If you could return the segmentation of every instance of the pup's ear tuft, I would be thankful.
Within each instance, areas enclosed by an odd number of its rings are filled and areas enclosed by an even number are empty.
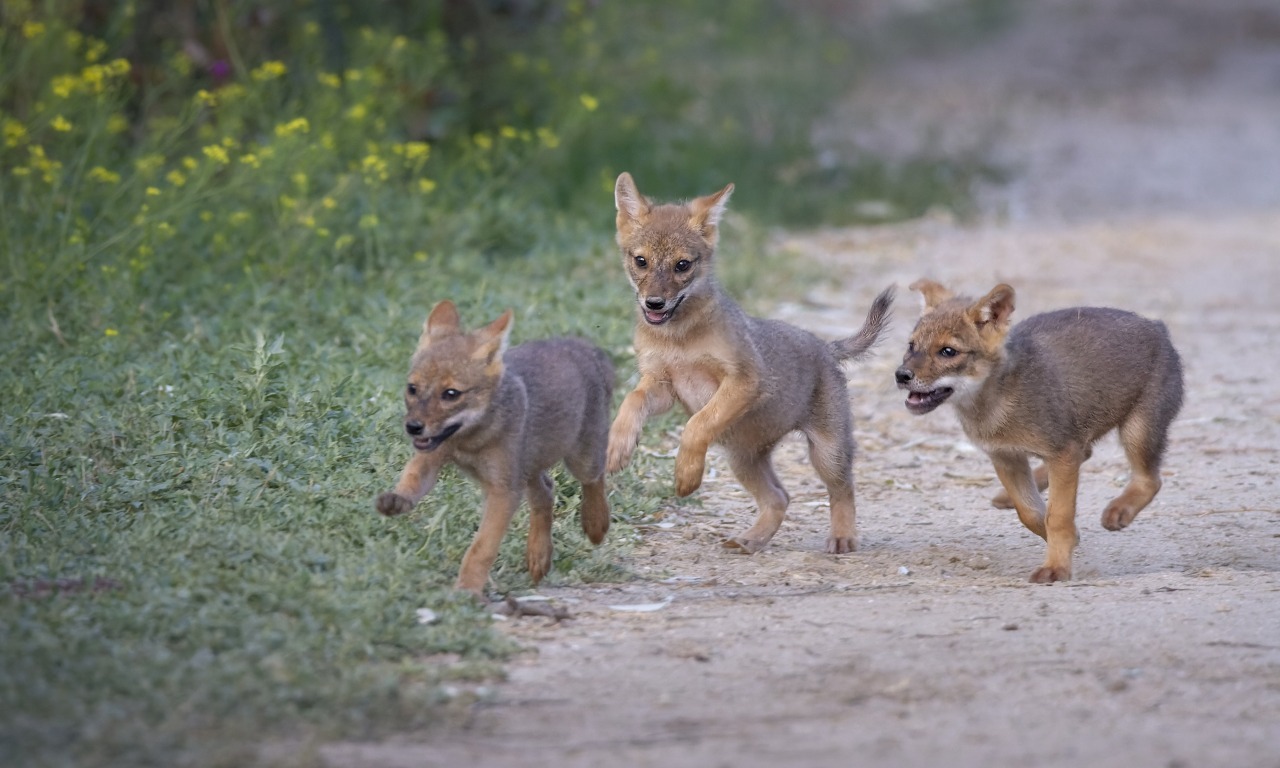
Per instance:
[[[947,300],[954,297],[954,293],[939,283],[928,279],[918,279],[909,286],[910,290],[920,292],[922,299],[922,312],[928,313]]]
[[[690,226],[702,235],[704,239],[712,246],[716,244],[718,236],[718,225],[726,209],[728,201],[734,189],[734,185],[730,183],[716,193],[696,198],[688,204],[690,212]]]
[[[476,331],[477,346],[472,354],[472,359],[485,360],[492,364],[496,362],[500,367],[502,356],[506,350],[513,323],[514,314],[512,309],[507,309],[501,316],[488,325]]]
[[[1002,283],[993,288],[988,294],[974,304],[969,311],[970,316],[976,325],[981,326],[991,324],[998,329],[1008,325],[1014,308],[1014,290],[1011,286]]]
[[[617,210],[617,227],[620,232],[640,223],[648,214],[651,207],[650,203],[639,191],[630,173],[624,172],[619,175],[615,185],[615,206]]]
[[[459,317],[456,307],[452,301],[447,299],[439,302],[429,314],[424,324],[422,333],[419,342],[419,347],[425,347],[432,339],[456,333],[459,329]]]

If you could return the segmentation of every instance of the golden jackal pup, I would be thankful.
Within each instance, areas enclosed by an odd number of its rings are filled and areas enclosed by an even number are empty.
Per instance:
[[[1043,583],[1069,579],[1078,536],[1075,519],[1079,469],[1100,437],[1116,427],[1132,470],[1128,486],[1103,510],[1102,525],[1109,530],[1125,529],[1158,492],[1162,483],[1159,472],[1169,426],[1182,404],[1183,388],[1181,363],[1164,324],[1118,309],[1079,307],[1035,315],[1010,328],[1015,291],[1003,283],[979,300],[956,296],[935,281],[919,280],[910,287],[923,295],[924,311],[912,334],[902,366],[896,370],[897,385],[908,392],[906,408],[914,414],[926,414],[948,400],[954,404],[965,434],[988,453],[1006,491],[992,500],[997,507],[1014,506],[1023,525],[1047,541],[1046,563],[1031,574],[1030,581]],[[1045,462],[1033,475],[1028,460],[1033,454]],[[1047,511],[1040,490],[1050,489]]]
[[[463,559],[455,587],[482,595],[502,538],[524,495],[528,496],[530,513],[526,563],[535,584],[551,569],[554,486],[545,471],[561,460],[582,484],[581,524],[590,541],[600,544],[611,522],[604,481],[605,453],[614,374],[606,353],[578,339],[561,338],[530,342],[505,350],[513,318],[510,310],[484,328],[464,333],[452,301],[441,301],[428,317],[412,360],[405,393],[405,427],[415,450],[393,491],[379,495],[375,507],[386,516],[406,513],[434,487],[442,466],[452,461],[480,484],[484,495],[481,523]]]
[[[609,433],[608,470],[617,471],[629,462],[646,420],[679,402],[691,416],[684,429],[676,459],[675,493],[684,497],[700,487],[708,448],[714,442],[726,448],[733,473],[757,501],[759,517],[747,531],[724,542],[724,547],[751,554],[764,548],[781,526],[789,500],[771,465],[771,450],[787,434],[798,429],[807,436],[812,464],[829,491],[832,529],[825,550],[845,554],[856,547],[854,488],[852,474],[854,447],[846,379],[837,361],[859,358],[874,344],[884,327],[892,299],[892,288],[877,296],[861,330],[851,338],[829,343],[784,322],[750,317],[722,291],[713,274],[718,223],[734,185],[684,204],[655,205],[640,194],[629,174],[623,172],[616,182],[617,238],[637,301],[635,344],[640,381],[624,401]]]

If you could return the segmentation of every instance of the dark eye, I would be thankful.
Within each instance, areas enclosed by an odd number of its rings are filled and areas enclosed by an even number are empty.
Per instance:
[[[939,352],[940,356],[951,358],[949,357],[954,357],[958,354],[957,350],[951,347],[947,346],[942,348]]]
[[[454,401],[463,394],[458,390],[451,388],[444,390],[441,394],[442,399],[446,401]]]
[[[647,260],[643,256],[637,255],[634,257],[634,261],[637,267],[642,268],[647,267]]]
[[[676,263],[674,268],[676,272],[684,272],[688,270],[693,264],[688,260],[682,259]]]
[[[916,351],[916,347],[914,341],[909,341],[908,346],[908,351],[907,349],[908,354],[912,354]]]
[[[407,394],[412,396],[418,394],[418,390],[415,384],[409,383],[406,388]]]

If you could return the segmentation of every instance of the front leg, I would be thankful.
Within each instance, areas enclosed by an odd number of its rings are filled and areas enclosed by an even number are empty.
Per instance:
[[[455,583],[455,589],[465,590],[483,598],[490,571],[498,553],[500,543],[521,500],[521,491],[505,485],[485,486],[481,521],[472,543],[463,557],[459,574]]]
[[[626,396],[611,427],[608,442],[606,470],[610,473],[618,472],[629,463],[639,440],[644,423],[652,416],[664,413],[674,406],[674,396],[669,384],[658,380],[649,374],[643,374],[635,389]]]
[[[1075,524],[1076,502],[1080,465],[1084,459],[1083,454],[1072,451],[1048,460],[1050,496],[1045,524],[1046,530],[1047,550],[1045,564],[1031,574],[1030,581],[1040,583],[1069,580],[1072,573],[1072,556],[1078,540],[1078,532]]]
[[[717,390],[704,407],[690,418],[684,429],[676,459],[676,495],[683,497],[689,495],[700,486],[705,469],[705,459],[708,448],[749,409],[758,397],[758,378],[752,375],[729,375],[722,380]]]
[[[438,450],[430,453],[416,451],[404,468],[394,490],[380,494],[375,503],[377,511],[386,516],[394,516],[410,512],[418,501],[427,495],[435,485],[444,462],[444,456]]]
[[[1016,509],[1020,520],[1028,529],[1042,538],[1046,538],[1045,517],[1046,513],[1044,500],[1039,491],[1039,480],[1032,474],[1027,455],[1020,453],[992,453],[990,457],[998,477],[1006,490],[1003,495],[1008,498],[1011,506]]]

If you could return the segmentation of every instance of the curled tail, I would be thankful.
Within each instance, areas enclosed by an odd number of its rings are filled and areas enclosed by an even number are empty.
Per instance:
[[[863,357],[877,342],[881,334],[888,327],[888,317],[894,297],[894,288],[891,286],[880,293],[874,301],[861,329],[853,336],[831,342],[830,347],[838,360],[851,360]]]

